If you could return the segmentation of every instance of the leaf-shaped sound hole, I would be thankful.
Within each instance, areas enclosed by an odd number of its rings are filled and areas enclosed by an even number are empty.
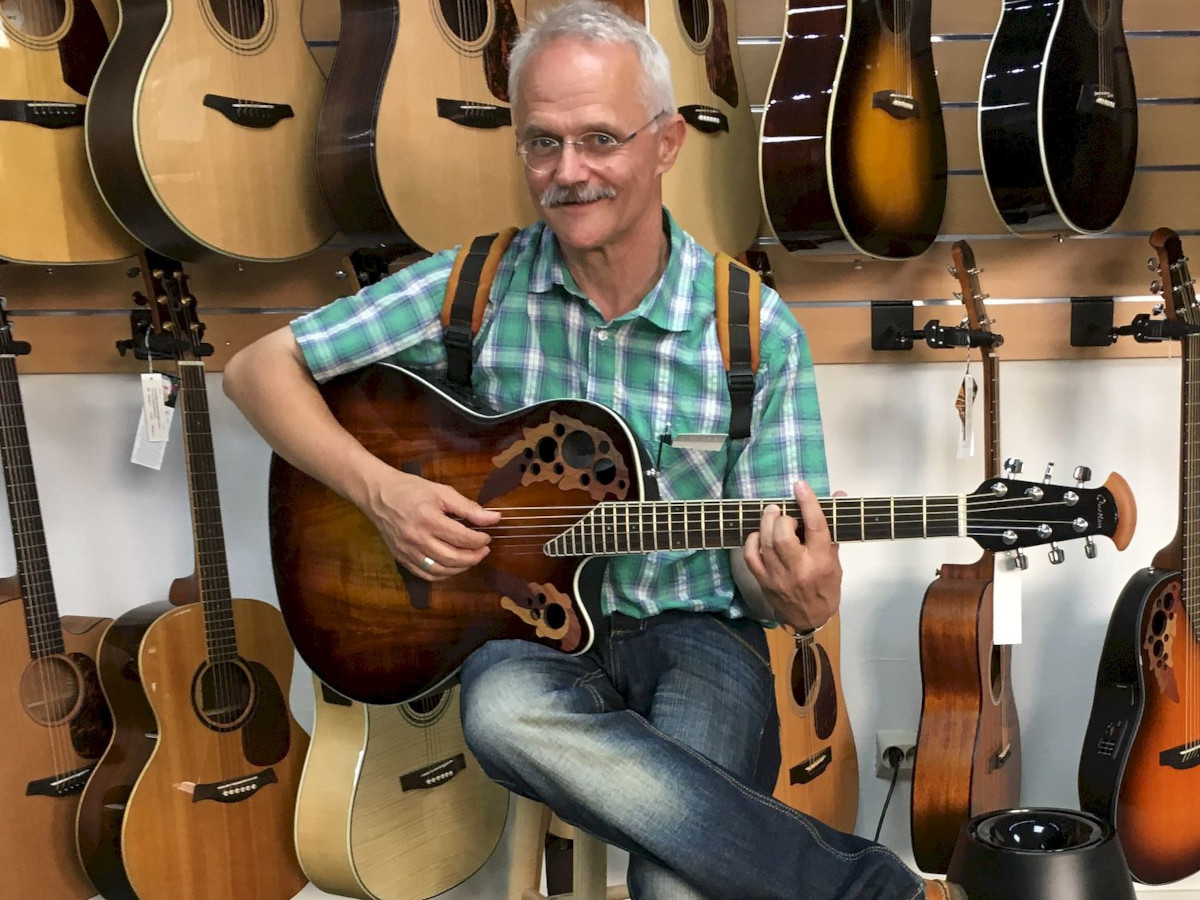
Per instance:
[[[265,18],[265,9],[264,0],[212,0],[211,9],[214,20],[234,40],[244,42],[252,40],[262,31]]]
[[[473,44],[479,41],[487,31],[490,17],[490,7],[487,0],[438,0],[441,15],[450,31],[465,44]]]
[[[52,35],[62,27],[66,14],[65,0],[0,0],[0,12],[9,26],[16,31],[35,37],[43,38]]]
[[[692,42],[699,45],[706,43],[710,34],[712,18],[709,0],[679,0],[678,5],[681,20],[684,30]]]

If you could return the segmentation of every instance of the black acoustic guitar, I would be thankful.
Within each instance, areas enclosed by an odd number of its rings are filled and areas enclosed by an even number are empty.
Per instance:
[[[1134,175],[1138,133],[1136,90],[1122,23],[1122,0],[1006,0],[987,58],[979,101],[979,131],[983,171],[993,203],[1008,228],[1016,233],[1102,232],[1111,226],[1124,207]]]

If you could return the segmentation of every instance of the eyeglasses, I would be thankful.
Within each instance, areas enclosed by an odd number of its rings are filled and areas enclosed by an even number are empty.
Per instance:
[[[589,165],[600,165],[606,162],[645,129],[666,114],[661,112],[622,139],[605,132],[592,132],[584,134],[574,141],[547,135],[540,135],[517,143],[516,153],[522,157],[527,168],[536,173],[548,173],[558,166],[565,146],[570,144]]]

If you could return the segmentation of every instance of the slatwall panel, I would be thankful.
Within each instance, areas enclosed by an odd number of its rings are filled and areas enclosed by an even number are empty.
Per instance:
[[[1146,234],[1163,224],[1184,233],[1185,248],[1200,248],[1200,4],[1194,0],[1126,0],[1124,17],[1139,96],[1139,165],[1127,207],[1109,235],[1065,240],[1019,238],[1007,233],[990,203],[980,170],[974,106],[987,47],[1001,10],[1000,0],[933,0],[934,57],[944,106],[951,174],[947,210],[940,240],[920,258],[903,262],[796,256],[767,245],[780,289],[810,333],[818,362],[940,358],[932,351],[915,350],[903,356],[869,350],[869,300],[948,301],[957,284],[944,270],[950,259],[949,241],[960,235],[971,239],[997,330],[1005,334],[1004,358],[1059,358],[1162,354],[1162,348],[1125,341],[1111,348],[1078,350],[1068,346],[1069,297],[1092,294],[1145,299],[1117,304],[1118,325],[1149,306]],[[141,284],[125,275],[132,262],[117,265],[69,268],[0,266],[0,293],[7,294],[20,337],[34,343],[34,353],[21,362],[23,372],[130,371],[140,365],[117,357],[112,342],[127,335],[130,292]],[[348,291],[351,283],[336,275],[343,266],[343,249],[335,247],[287,264],[221,263],[188,267],[215,352],[209,367],[218,370],[230,353],[296,314]],[[778,50],[786,3],[737,0],[739,43],[748,92],[756,107],[763,101]],[[311,52],[327,73],[336,50],[340,14],[336,0],[311,0],[304,6],[303,23]],[[915,310],[918,326],[932,316],[948,322],[959,317],[959,307],[935,305]]]

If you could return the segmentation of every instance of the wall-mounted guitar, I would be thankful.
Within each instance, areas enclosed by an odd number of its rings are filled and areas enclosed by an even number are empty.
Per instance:
[[[1155,555],[1151,566],[1136,573],[1123,590],[1112,613],[1100,659],[1092,708],[1079,764],[1078,783],[1081,808],[1114,822],[1131,874],[1141,882],[1156,884],[1178,881],[1200,870],[1200,824],[1195,813],[1200,801],[1200,603],[1195,582],[1200,530],[1200,417],[1196,414],[1200,388],[1200,305],[1178,235],[1162,227],[1150,236],[1157,258],[1150,261],[1161,274],[1168,323],[1180,334],[1182,373],[1179,528],[1173,540]]]
[[[91,0],[22,0],[0,3],[0,259],[18,262],[55,264],[108,262],[133,255],[139,247],[106,207],[91,176],[84,147],[83,121],[88,92],[109,43],[103,20]]]
[[[987,550],[975,564],[944,564],[923,598],[920,622],[920,651],[923,698],[912,787],[911,831],[914,856],[921,871],[945,873],[962,823],[978,813],[1019,805],[1021,766],[1019,721],[1011,683],[1011,646],[993,644],[993,576],[996,554]],[[985,474],[1001,475],[998,361],[993,351],[1003,340],[996,334],[992,342],[980,342],[983,387]],[[971,331],[992,334],[972,250],[966,241],[956,241],[952,249],[954,264],[950,270],[958,279]]]
[[[132,787],[106,780],[90,805],[87,825],[100,833],[88,837],[88,846],[104,851],[92,858],[85,847],[83,806],[80,818],[80,850],[86,866],[93,860],[120,867],[93,875],[107,900],[287,900],[306,883],[296,859],[292,828],[296,794],[308,738],[292,717],[286,702],[293,652],[277,609],[261,601],[231,598],[202,357],[209,353],[182,270],[151,272],[151,350],[172,353],[178,360],[185,454],[193,524],[199,601],[152,614],[165,604],[143,607],[142,620],[149,620],[134,653],[101,654],[102,680],[115,704],[114,686],[138,682],[153,715],[154,748]],[[141,755],[148,738],[122,727],[120,709],[113,744],[98,768],[121,765],[125,751]],[[108,670],[108,661],[122,662],[121,670]],[[118,746],[127,735],[135,742],[128,747]]]
[[[109,620],[58,614],[14,357],[29,352],[29,343],[13,341],[6,311],[0,306],[0,402],[5,412],[0,423],[0,443],[18,573],[0,580],[0,716],[4,735],[0,751],[0,860],[5,896],[81,900],[94,894],[75,855],[72,837],[78,795],[111,736],[111,720],[96,677],[95,651]]]
[[[509,0],[453,0],[406,5],[401,18],[399,0],[349,0],[342,4],[339,46],[322,103],[317,147],[320,184],[342,232],[358,246],[415,244],[430,251],[451,247],[471,235],[529,222],[536,218],[515,146],[508,92],[508,54],[519,33],[518,20]]]
[[[761,193],[770,229],[788,251],[861,254],[884,259],[906,259],[927,250],[939,230],[945,206],[947,183],[946,140],[930,42],[931,0],[790,0],[785,34],[775,66],[761,122],[760,159]]]
[[[994,206],[1008,228],[1018,234],[1104,231],[1112,225],[1125,204],[1134,175],[1137,146],[1137,97],[1122,21],[1122,0],[1048,0],[1034,3],[1006,1],[985,64],[979,99],[979,137],[984,174]]]
[[[366,703],[404,703],[439,688],[474,650],[491,638],[517,637],[578,654],[592,645],[597,618],[593,613],[607,555],[667,550],[740,548],[770,502],[797,516],[795,500],[660,501],[644,448],[626,424],[608,408],[583,400],[550,401],[493,416],[470,409],[420,376],[394,365],[378,364],[326,383],[321,394],[340,423],[370,451],[393,467],[456,487],[463,495],[503,511],[486,563],[432,586],[401,571],[371,521],[358,508],[275,456],[268,485],[272,558],[281,608],[298,649],[315,674],[340,694]],[[1091,490],[991,479],[970,496],[824,499],[821,503],[836,541],[966,535],[992,551],[1104,533],[1124,547],[1133,529],[1133,499],[1120,475],[1112,474],[1104,487]]]
[[[172,3],[165,0],[134,0],[123,4],[120,25],[96,77],[85,119],[88,158],[104,200],[128,230],[147,246],[171,258],[196,261],[222,254],[248,260],[282,260],[301,256],[323,245],[336,230],[317,185],[314,143],[324,78],[302,35],[299,0],[200,0],[196,3]]]

